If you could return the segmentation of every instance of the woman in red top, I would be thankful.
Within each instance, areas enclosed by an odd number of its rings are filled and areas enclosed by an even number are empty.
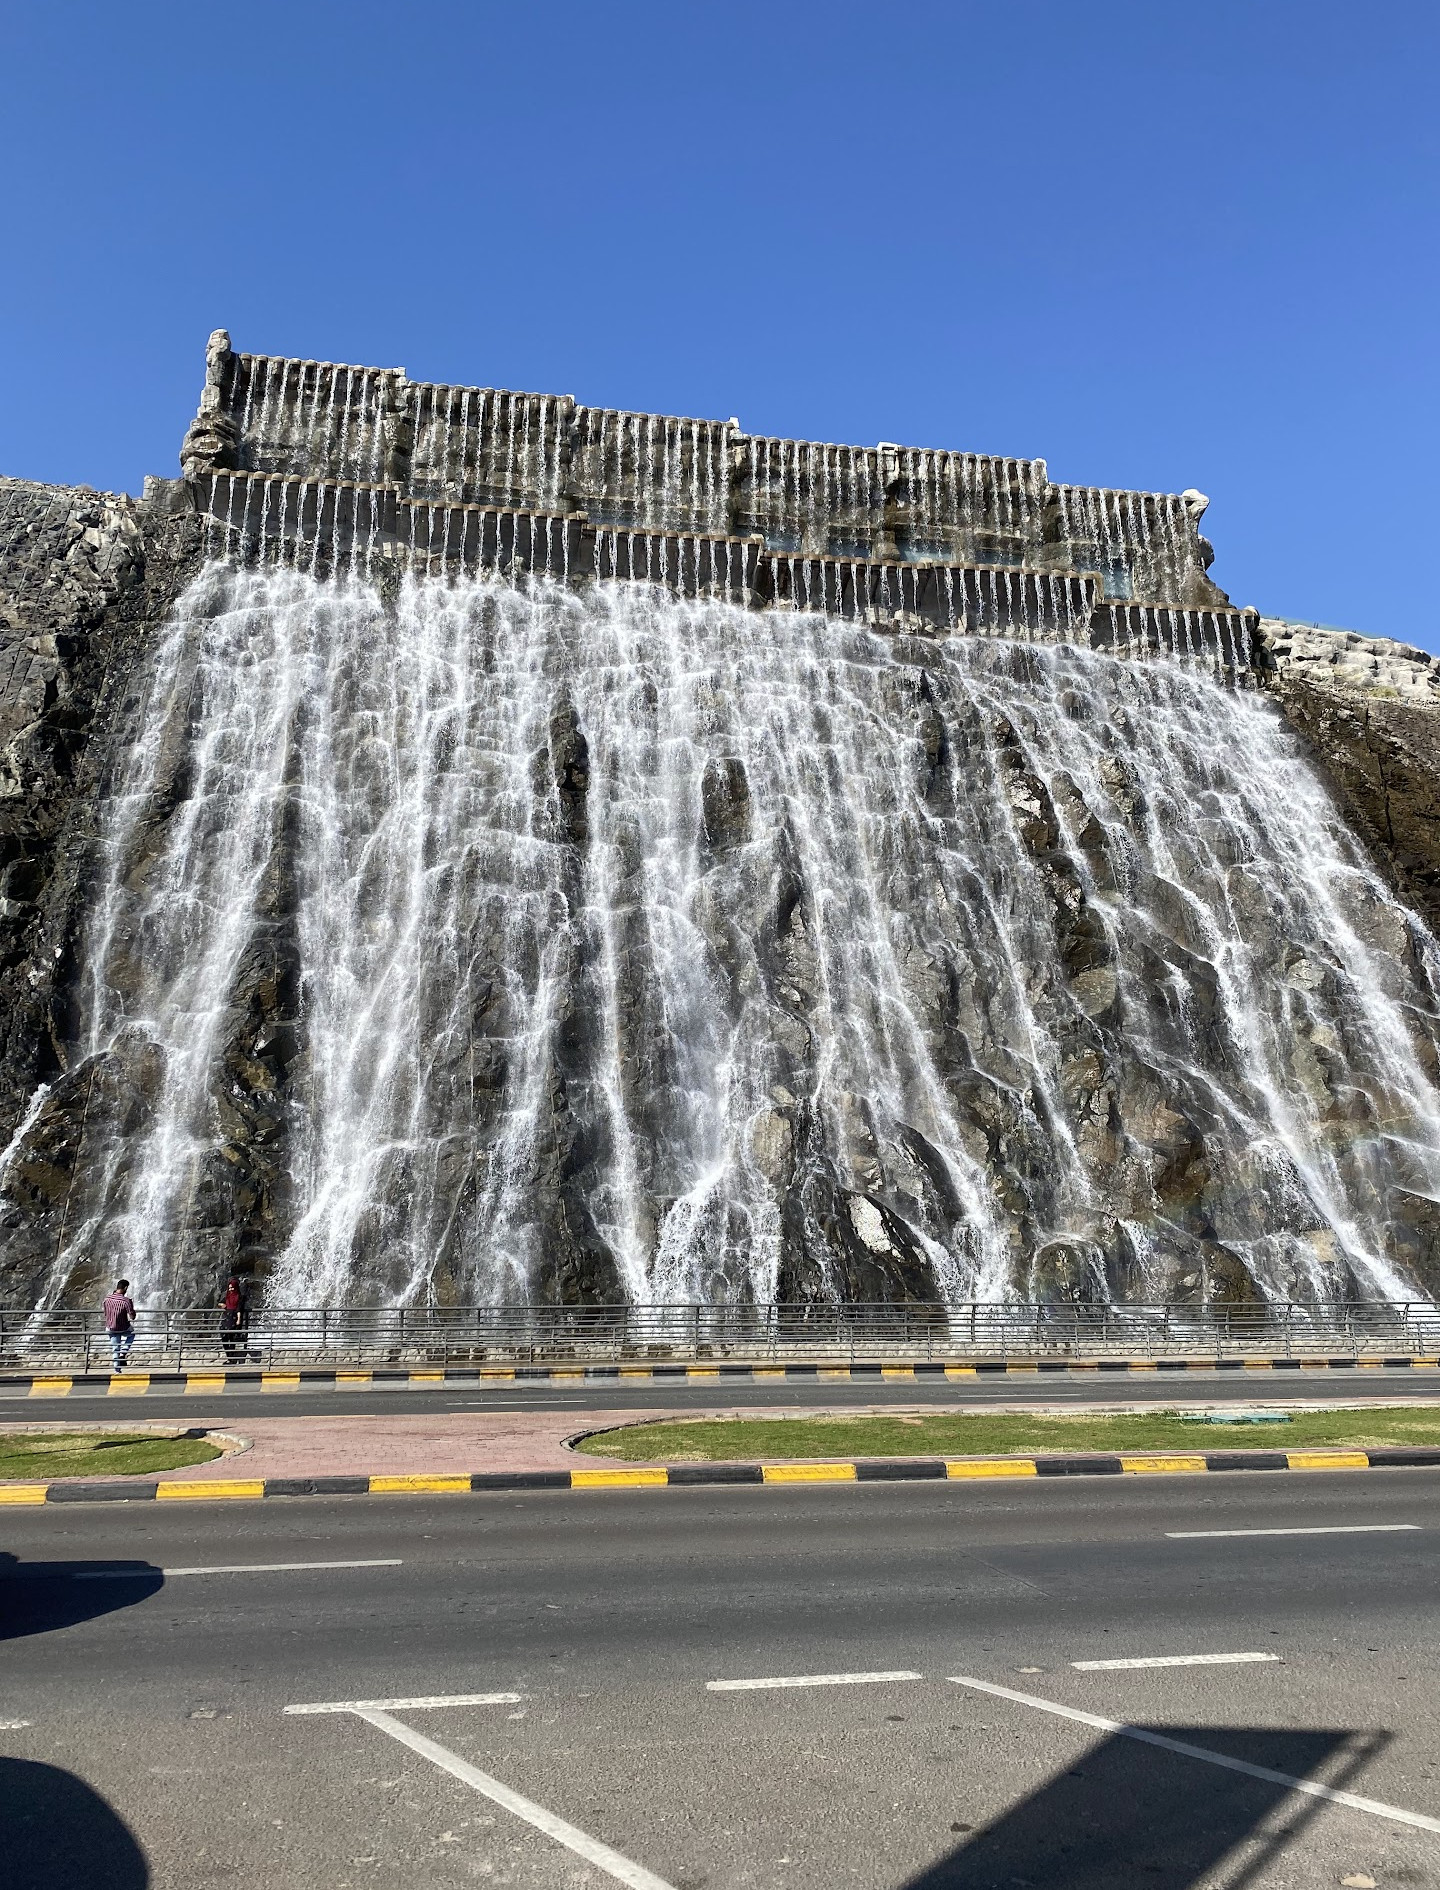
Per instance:
[[[228,1364],[236,1364],[245,1361],[248,1347],[248,1296],[238,1277],[232,1276],[228,1279],[220,1304],[221,1317],[220,1321],[221,1339]]]

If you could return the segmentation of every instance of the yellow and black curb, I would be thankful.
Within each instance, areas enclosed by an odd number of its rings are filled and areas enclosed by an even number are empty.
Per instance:
[[[784,1362],[780,1363],[526,1365],[346,1368],[342,1367],[249,1368],[77,1373],[0,1373],[0,1391],[27,1391],[31,1397],[65,1397],[76,1391],[140,1397],[148,1393],[219,1394],[231,1389],[291,1392],[330,1387],[344,1390],[534,1382],[595,1385],[658,1381],[735,1381],[757,1383],[776,1381],[966,1380],[994,1375],[1093,1374],[1290,1371],[1300,1372],[1437,1367],[1440,1357],[1378,1354],[1361,1356],[1123,1359],[992,1359],[933,1361]]]
[[[0,1506],[80,1502],[246,1500],[308,1496],[450,1494],[552,1490],[607,1490],[746,1485],[786,1486],[878,1482],[953,1481],[1091,1476],[1196,1474],[1238,1471],[1326,1471],[1374,1468],[1440,1467],[1440,1448],[1398,1446],[1365,1450],[1225,1451],[1190,1454],[1085,1455],[958,1459],[915,1458],[779,1463],[719,1463],[456,1474],[345,1475],[257,1479],[178,1479],[134,1482],[65,1480],[0,1486]]]

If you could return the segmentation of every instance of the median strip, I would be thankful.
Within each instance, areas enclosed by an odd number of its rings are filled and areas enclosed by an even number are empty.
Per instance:
[[[364,1474],[261,1479],[81,1480],[0,1484],[0,1505],[39,1505],[71,1502],[248,1500],[361,1495],[497,1494],[550,1490],[581,1492],[743,1486],[780,1487],[1006,1479],[1048,1480],[1150,1474],[1218,1473],[1264,1469],[1280,1472],[1331,1468],[1321,1453],[1291,1453],[1307,1460],[1293,1465],[1285,1452],[1214,1452],[1195,1459],[1146,1459],[1099,1455],[957,1460],[913,1458],[777,1463],[726,1462],[431,1474]],[[1340,1468],[1440,1467],[1440,1450],[1387,1448],[1372,1452],[1334,1452]],[[1171,1532],[1183,1536],[1337,1533],[1410,1529],[1417,1525],[1368,1525],[1349,1528]]]

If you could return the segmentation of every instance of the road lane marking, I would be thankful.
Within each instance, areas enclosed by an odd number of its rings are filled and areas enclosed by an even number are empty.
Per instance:
[[[1080,1671],[1125,1670],[1131,1669],[1266,1662],[1278,1662],[1282,1657],[1271,1652],[1239,1652],[1219,1654],[1201,1654],[1107,1659],[1070,1662],[1071,1667]]]
[[[1417,1531],[1423,1526],[1412,1524],[1388,1524],[1384,1525],[1345,1525],[1166,1532],[1167,1539],[1200,1539],[1263,1536],[1304,1536],[1337,1533],[1387,1533]]]
[[[388,1559],[299,1562],[268,1564],[222,1565],[151,1568],[121,1568],[74,1572],[72,1580],[137,1579],[158,1572],[167,1578],[181,1576],[368,1568],[403,1566],[401,1558]]]
[[[916,1681],[924,1677],[918,1672],[907,1670],[827,1674],[816,1675],[707,1681],[706,1688],[710,1691],[733,1691]]]
[[[464,1706],[520,1703],[524,1696],[513,1692],[485,1692],[444,1696],[418,1696],[399,1698],[292,1704],[283,1709],[287,1715],[328,1715],[346,1713],[428,1710]]]
[[[1149,1730],[1119,1722],[971,1677],[950,1675],[951,1683],[1030,1707],[1066,1719],[1258,1779],[1283,1785],[1302,1794],[1340,1804],[1391,1821],[1440,1834],[1440,1819],[1395,1807],[1306,1779],[1261,1766]]]
[[[349,1711],[430,1762],[632,1890],[674,1890],[666,1880],[533,1801],[527,1799],[450,1750],[392,1717],[385,1705],[403,1709],[431,1705],[511,1703],[516,1695],[492,1695],[370,1704],[357,1702],[337,1707],[288,1706],[285,1712]]]

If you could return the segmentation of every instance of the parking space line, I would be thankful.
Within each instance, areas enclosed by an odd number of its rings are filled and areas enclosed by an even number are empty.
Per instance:
[[[735,1691],[780,1688],[793,1688],[917,1681],[923,1677],[919,1672],[909,1670],[824,1674],[817,1675],[717,1680],[706,1682],[708,1691]]]
[[[444,1696],[416,1696],[400,1698],[293,1704],[282,1709],[288,1715],[325,1715],[376,1711],[425,1710],[478,1705],[518,1704],[524,1696],[513,1692],[485,1692]]]
[[[1167,1538],[1180,1540],[1264,1536],[1303,1536],[1338,1533],[1386,1533],[1419,1531],[1422,1525],[1399,1523],[1378,1525],[1348,1525],[1184,1531],[1165,1532]]]
[[[286,1713],[348,1711],[384,1733],[632,1890],[673,1890],[672,1884],[535,1802],[529,1800],[443,1746],[391,1716],[386,1707],[401,1709],[443,1705],[509,1703],[518,1695],[476,1695],[375,1703],[353,1702],[330,1706],[289,1706]]]
[[[1440,1834],[1440,1819],[1395,1807],[1306,1779],[1250,1763],[1223,1753],[1027,1694],[972,1677],[950,1676],[952,1683],[1060,1717],[1270,1783],[1278,1783],[1300,1793],[1348,1807],[1383,1819]]]
[[[263,1564],[166,1567],[157,1570],[167,1578],[183,1576],[392,1567],[403,1566],[400,1558],[383,1559],[347,1560]],[[157,1571],[149,1567],[76,1571],[71,1578],[80,1580],[133,1579],[149,1576]]]
[[[1269,1662],[1279,1662],[1282,1656],[1269,1652],[1238,1652],[1234,1653],[1182,1655],[1106,1659],[1087,1661],[1076,1661],[1069,1663],[1076,1671],[1095,1671]]]

